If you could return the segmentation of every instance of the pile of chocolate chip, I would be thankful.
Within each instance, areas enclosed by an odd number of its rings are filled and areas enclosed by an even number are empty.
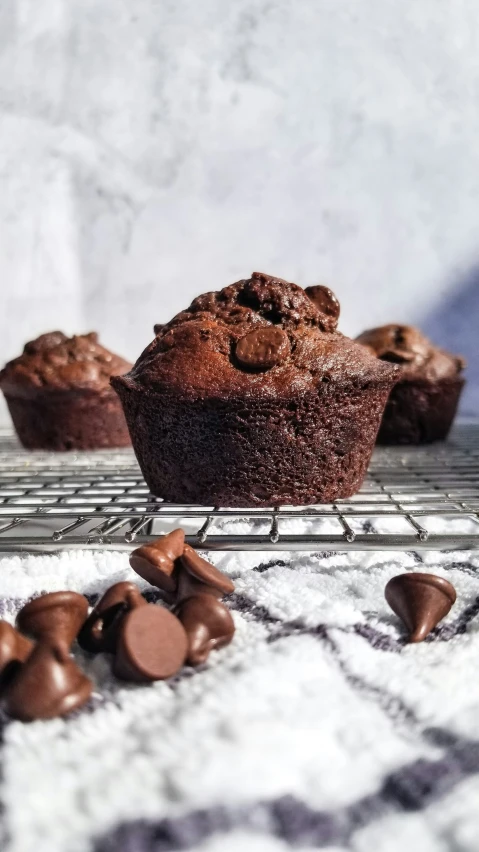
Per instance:
[[[47,593],[25,605],[18,614],[15,627],[4,621],[0,622],[0,687],[4,708],[11,717],[24,721],[62,716],[82,706],[91,696],[93,685],[70,654],[75,639],[83,649],[92,653],[106,652],[113,655],[112,670],[122,680],[144,683],[171,677],[186,663],[193,665],[204,663],[212,650],[223,647],[232,641],[235,627],[229,609],[220,601],[223,596],[234,591],[233,582],[185,543],[183,530],[179,529],[132,552],[129,561],[136,573],[161,590],[165,601],[173,606],[172,610],[147,602],[133,582],[120,582],[109,588],[88,616],[89,602],[83,595],[69,591]]]
[[[225,646],[232,640],[235,627],[230,611],[220,599],[235,590],[232,581],[185,543],[184,530],[179,529],[133,551],[130,556],[130,563],[135,572],[161,591],[164,600],[171,608],[148,603],[134,582],[120,582],[110,587],[88,615],[88,600],[82,595],[68,590],[46,594],[29,602],[18,613],[15,626],[0,620],[0,696],[5,710],[11,717],[24,721],[62,716],[82,706],[91,696],[93,685],[72,657],[71,648],[76,639],[83,649],[91,653],[108,653],[112,655],[112,670],[118,678],[139,683],[166,679],[176,674],[185,663],[194,666],[205,662],[211,651]],[[392,578],[386,586],[385,597],[392,610],[401,618],[407,628],[409,642],[421,642],[447,614],[456,600],[455,588],[445,579],[431,574],[408,572]]]

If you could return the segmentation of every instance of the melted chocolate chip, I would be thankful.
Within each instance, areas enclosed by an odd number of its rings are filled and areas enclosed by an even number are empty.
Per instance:
[[[415,376],[433,379],[458,376],[464,366],[462,359],[436,346],[418,329],[411,326],[391,324],[367,330],[357,337],[357,341],[366,346],[379,358],[383,361],[402,365],[403,376]]]
[[[32,341],[27,342],[24,347],[24,352],[30,355],[42,353],[54,348],[68,340],[67,336],[62,331],[53,331],[44,334]]]
[[[290,343],[287,335],[282,329],[277,327],[266,326],[256,328],[248,333],[237,342],[235,351],[236,359],[241,366],[247,369],[260,372],[268,370],[286,360],[290,353]]]
[[[390,363],[394,363],[401,364],[412,362],[416,360],[416,355],[413,353],[399,347],[393,350],[386,349],[382,352],[381,356],[381,360],[386,361]]]
[[[327,287],[323,285],[315,285],[305,288],[305,292],[320,312],[325,318],[323,325],[324,330],[331,332],[336,329],[340,313],[340,304],[334,293]]]

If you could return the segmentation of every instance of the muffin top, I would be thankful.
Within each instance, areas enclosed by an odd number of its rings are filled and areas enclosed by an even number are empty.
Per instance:
[[[72,390],[109,391],[110,375],[125,372],[130,368],[131,364],[103,347],[98,341],[98,335],[94,332],[69,338],[61,331],[54,331],[42,335],[32,341],[26,343],[22,354],[8,363],[0,373],[0,386],[5,393],[17,396],[27,396],[42,390]]]
[[[465,360],[460,356],[454,355],[436,346],[418,329],[411,326],[390,324],[365,331],[355,339],[364,345],[382,361],[400,365],[401,374],[400,380],[412,380],[423,379],[432,380],[455,377],[462,372],[466,364]]]
[[[191,399],[214,397],[224,399],[251,396],[258,398],[279,398],[313,389],[333,381],[359,386],[365,383],[392,384],[398,371],[394,365],[380,363],[368,350],[336,331],[340,305],[333,293],[324,286],[309,287],[305,290],[294,284],[256,271],[249,279],[240,280],[218,292],[209,292],[196,298],[187,310],[180,313],[167,324],[155,327],[157,336],[141,355],[132,370],[125,376],[111,380],[113,385],[155,393],[172,393]]]

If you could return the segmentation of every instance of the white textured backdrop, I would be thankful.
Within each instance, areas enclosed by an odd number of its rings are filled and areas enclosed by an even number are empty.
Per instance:
[[[329,282],[343,301],[343,329],[353,334],[368,324],[396,319],[420,321],[478,260],[479,178],[479,6],[475,0],[362,0],[77,0],[1,0],[0,13],[0,360],[16,355],[25,339],[57,325],[69,331],[99,328],[106,343],[132,358],[149,342],[153,322],[164,320],[204,289],[216,289],[258,268],[304,283]]]

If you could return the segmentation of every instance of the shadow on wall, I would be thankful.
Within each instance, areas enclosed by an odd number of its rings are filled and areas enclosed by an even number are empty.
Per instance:
[[[462,355],[467,359],[466,384],[461,401],[460,413],[467,415],[473,414],[479,416],[479,348],[478,343],[479,321],[479,267],[475,267],[452,294],[437,306],[434,311],[423,319],[421,327],[434,342],[455,353]]]

